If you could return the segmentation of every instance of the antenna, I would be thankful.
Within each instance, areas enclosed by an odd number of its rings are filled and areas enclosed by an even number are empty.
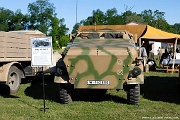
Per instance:
[[[128,6],[124,4],[125,10],[125,12],[130,11],[135,7],[135,5],[131,7],[128,7]]]
[[[93,10],[93,24],[94,22],[95,32],[96,30],[96,21],[95,10]]]
[[[124,22],[125,24],[126,22],[127,11],[131,11],[134,7],[135,5],[132,7],[128,7],[128,6],[124,4],[125,9],[125,13]]]
[[[77,23],[77,10],[78,0],[76,0],[76,25]]]

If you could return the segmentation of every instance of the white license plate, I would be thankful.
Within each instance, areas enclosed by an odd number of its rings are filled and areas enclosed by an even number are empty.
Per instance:
[[[110,81],[102,80],[88,80],[87,83],[89,85],[109,85],[110,83]]]

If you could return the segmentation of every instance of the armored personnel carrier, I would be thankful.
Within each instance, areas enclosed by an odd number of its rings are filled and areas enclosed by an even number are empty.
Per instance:
[[[133,104],[138,104],[140,96],[140,84],[144,83],[143,67],[142,60],[139,56],[133,40],[133,36],[127,31],[123,30],[123,31],[117,30],[119,31],[109,30],[99,30],[95,31],[84,31],[78,32],[72,40],[68,45],[66,49],[62,55],[62,58],[58,61],[56,65],[55,80],[56,83],[60,84],[60,99],[62,103],[66,104],[72,101],[71,94],[74,89],[106,89],[104,90],[110,89],[114,89],[119,90],[124,89],[127,93],[127,97],[128,103]]]

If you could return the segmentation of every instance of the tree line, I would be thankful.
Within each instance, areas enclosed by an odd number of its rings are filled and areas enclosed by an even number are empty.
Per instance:
[[[28,8],[28,13],[24,14],[23,15],[20,9],[19,9],[14,12],[14,11],[1,7],[0,8],[0,31],[4,31],[25,30],[38,30],[49,36],[52,36],[53,40],[53,48],[56,49],[59,47],[66,46],[68,41],[69,41],[69,36],[67,35],[69,30],[66,26],[64,18],[58,18],[56,13],[55,10],[54,4],[49,2],[49,0],[37,0],[36,2],[30,3],[29,4],[27,8]],[[165,12],[162,12],[158,10],[153,11],[149,9],[145,10],[140,13],[137,13],[130,10],[126,10],[120,14],[118,14],[118,12],[116,8],[111,8],[113,9],[109,9],[105,12],[101,11],[100,9],[94,10],[92,11],[92,15],[88,16],[87,18],[82,20],[78,23],[75,24],[71,32],[72,33],[76,33],[79,26],[82,25],[122,25],[126,24],[130,22],[136,22],[140,24],[147,24],[159,29],[169,32],[180,34],[180,23],[176,23],[173,25],[168,24],[168,23],[165,18]]]
[[[25,30],[38,30],[49,36],[52,36],[53,47],[54,49],[58,49],[59,47],[66,46],[66,45],[69,40],[69,36],[67,35],[69,28],[67,28],[65,24],[64,25],[65,19],[63,18],[59,19],[58,17],[57,19],[57,14],[55,11],[55,9],[54,4],[50,3],[49,0],[37,0],[36,2],[30,3],[29,2],[28,9],[28,13],[24,14],[23,15],[20,9],[19,9],[14,12],[11,10],[1,7],[0,8],[0,31],[6,31]]]
[[[109,9],[105,12],[101,11],[100,9],[94,10],[93,9],[92,15],[83,20],[81,20],[79,24],[78,22],[74,27],[72,32],[74,33],[80,24],[81,25],[118,25],[123,25],[131,22],[135,22],[139,24],[146,24],[162,30],[168,32],[179,34],[180,34],[180,23],[176,23],[173,25],[168,24],[168,23],[165,18],[165,12],[162,12],[158,10],[153,11],[149,9],[145,10],[140,13],[137,13],[130,10],[124,10],[126,11],[118,15],[118,12],[116,8],[111,8],[113,9]]]

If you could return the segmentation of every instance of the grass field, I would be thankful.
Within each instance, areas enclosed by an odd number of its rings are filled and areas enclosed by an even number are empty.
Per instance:
[[[43,98],[42,85],[40,81],[31,83],[32,82],[23,83],[20,88],[20,91],[16,94],[12,96],[0,96],[0,120],[117,120],[128,120],[151,119],[180,119],[180,89],[177,84],[180,79],[178,79],[178,73],[173,73],[154,72],[145,73],[145,84],[141,86],[141,93],[140,104],[135,106],[133,105],[128,105],[126,102],[126,92],[122,91],[108,90],[106,95],[92,94],[92,92],[82,91],[77,91],[76,96],[73,102],[65,105],[58,103],[59,94],[58,93],[58,86],[50,80],[46,80],[45,91],[46,89],[46,105],[46,109],[45,113],[40,110],[43,106]]]

